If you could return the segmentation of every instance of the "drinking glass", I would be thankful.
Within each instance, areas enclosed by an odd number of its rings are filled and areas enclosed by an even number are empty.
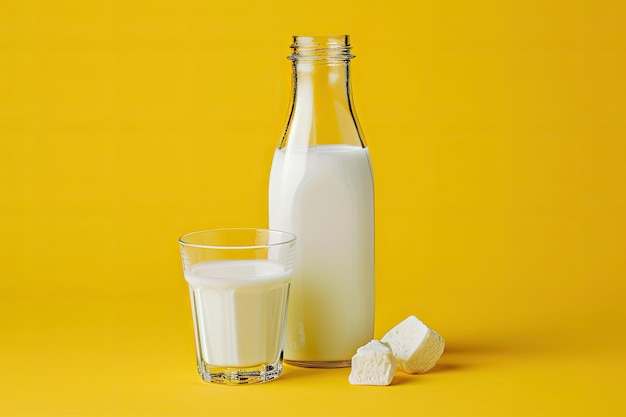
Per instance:
[[[292,234],[280,231],[257,228],[231,228],[200,231],[185,234],[179,238],[184,277],[189,287],[195,335],[197,366],[200,376],[207,382],[231,385],[253,384],[272,380],[282,375],[286,319],[290,282],[294,261],[296,237]]]

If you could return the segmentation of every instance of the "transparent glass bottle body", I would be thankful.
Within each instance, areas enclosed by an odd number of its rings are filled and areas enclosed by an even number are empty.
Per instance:
[[[285,361],[294,365],[312,367],[334,367],[349,366],[356,349],[372,339],[374,327],[374,198],[372,173],[369,153],[354,111],[351,93],[349,65],[351,58],[348,35],[332,36],[295,36],[293,46],[293,92],[289,119],[283,136],[275,152],[270,176],[269,195],[269,227],[294,233],[299,241],[291,287],[285,350]]]

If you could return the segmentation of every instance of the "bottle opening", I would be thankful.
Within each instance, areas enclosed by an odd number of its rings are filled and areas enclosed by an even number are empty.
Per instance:
[[[293,36],[293,42],[291,46],[293,53],[287,58],[296,61],[310,61],[331,60],[348,61],[355,57],[350,53],[351,47],[349,40],[349,35],[317,35],[315,36]]]

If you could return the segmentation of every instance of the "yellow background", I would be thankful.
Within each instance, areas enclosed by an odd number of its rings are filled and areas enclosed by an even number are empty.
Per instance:
[[[191,416],[230,415],[315,416],[321,415],[446,416],[625,416],[623,396],[626,246],[626,7],[622,1],[319,1],[308,3],[289,1],[0,1],[0,416]],[[285,122],[290,85],[289,45],[293,34],[350,33],[356,56],[351,68],[356,108],[370,148],[375,175],[376,211],[377,337],[412,313],[446,337],[447,349],[436,369],[419,377],[398,373],[391,387],[349,386],[346,370],[311,370],[287,367],[281,380],[253,387],[221,387],[204,384],[196,374],[189,300],[178,257],[177,236],[189,231],[220,226],[267,226],[267,183],[272,156]]]

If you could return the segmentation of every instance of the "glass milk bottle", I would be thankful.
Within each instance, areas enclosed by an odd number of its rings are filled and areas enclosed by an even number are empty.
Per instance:
[[[347,35],[329,36],[295,36],[290,59],[293,64],[293,91],[289,118],[282,139],[275,151],[269,181],[269,228],[288,231],[296,235],[299,241],[291,287],[284,361],[293,365],[311,367],[348,367],[357,348],[373,339],[374,321],[374,204],[372,171],[368,150],[354,110],[350,82],[351,46]]]

